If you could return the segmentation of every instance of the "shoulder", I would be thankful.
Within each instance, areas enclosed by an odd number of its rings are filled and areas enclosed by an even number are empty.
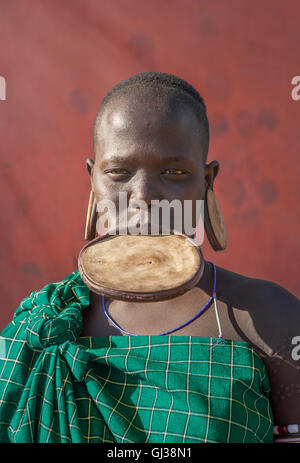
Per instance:
[[[239,275],[240,278],[236,279],[236,284],[232,287],[231,299],[233,307],[244,311],[247,315],[248,319],[252,322],[249,326],[249,334],[255,335],[258,341],[264,348],[266,354],[271,354],[279,348],[284,343],[290,343],[292,337],[296,335],[295,330],[300,329],[300,300],[285,288],[274,282],[266,280],[247,277]]]
[[[300,302],[298,298],[286,289],[275,282],[247,277],[220,269],[221,273],[227,278],[227,283],[231,280],[232,286],[230,290],[228,286],[223,291],[224,298],[228,301],[235,321],[244,335],[244,339],[251,343],[261,357],[266,367],[270,379],[272,408],[274,413],[274,422],[279,425],[292,424],[300,424]]]
[[[61,344],[66,341],[72,341],[80,332],[82,328],[81,310],[89,304],[89,291],[82,281],[76,270],[61,281],[47,284],[42,288],[33,292],[22,300],[17,308],[11,321],[0,333],[0,442],[8,442],[10,438],[8,432],[12,418],[24,393],[31,390],[25,387],[30,382],[29,378],[34,376],[36,367],[39,361],[41,352],[47,353],[46,348]],[[40,363],[44,365],[44,360]]]
[[[253,320],[261,334],[266,333],[266,342],[272,333],[277,330],[280,323],[280,334],[282,335],[286,329],[286,334],[290,335],[290,328],[295,328],[294,322],[300,322],[300,300],[285,288],[274,282],[266,280],[254,278],[243,275],[218,267],[217,270],[219,273],[221,281],[220,295],[234,308],[248,313]],[[267,327],[271,328],[265,332]]]
[[[65,330],[76,319],[80,325],[80,316],[82,309],[88,306],[90,302],[90,292],[80,277],[78,270],[75,270],[62,280],[54,283],[49,283],[40,289],[33,291],[21,301],[15,312],[11,321],[0,334],[1,339],[11,340],[15,341],[16,337],[20,340],[24,341],[30,346],[35,348],[37,344],[40,348],[45,347],[43,338],[54,325],[56,329],[61,328],[57,331]],[[42,342],[43,346],[39,346]]]

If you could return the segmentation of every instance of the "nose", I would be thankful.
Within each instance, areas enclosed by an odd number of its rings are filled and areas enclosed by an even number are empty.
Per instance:
[[[129,203],[129,207],[132,209],[138,209],[142,206],[139,203],[141,200],[145,202],[148,208],[148,211],[151,211],[151,200],[158,200],[162,199],[159,194],[157,185],[152,177],[144,172],[140,172],[138,176],[137,174],[135,183],[132,188]]]

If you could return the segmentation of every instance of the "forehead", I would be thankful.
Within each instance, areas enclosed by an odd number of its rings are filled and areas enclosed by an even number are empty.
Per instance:
[[[178,92],[169,92],[169,94],[162,94],[147,90],[141,92],[113,97],[104,110],[95,130],[95,148],[97,155],[108,156],[117,149],[118,151],[126,149],[137,144],[154,150],[160,150],[164,152],[176,150],[181,151],[183,156],[196,149],[198,153],[202,146],[202,128],[198,117],[188,99],[183,99]]]

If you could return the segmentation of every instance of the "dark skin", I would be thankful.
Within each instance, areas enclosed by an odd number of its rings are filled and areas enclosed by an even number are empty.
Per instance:
[[[204,165],[203,158],[203,134],[199,133],[199,121],[188,103],[171,114],[168,110],[168,101],[158,105],[152,92],[143,91],[133,106],[131,99],[126,96],[112,100],[105,110],[97,131],[96,144],[96,161],[89,160],[91,184],[97,202],[103,198],[113,200],[117,206],[119,191],[127,191],[128,208],[134,211],[134,200],[142,199],[150,205],[151,200],[202,199],[208,185],[212,187],[219,170],[219,164],[216,160]],[[292,360],[291,353],[294,347],[291,343],[292,337],[300,335],[300,301],[281,286],[268,281],[247,277],[216,266],[217,276],[216,292],[221,323],[224,338],[251,343],[266,365],[271,385],[271,401],[275,424],[282,425],[300,423],[300,361]],[[106,300],[106,306],[111,316],[124,330],[141,335],[158,334],[176,327],[193,317],[211,299],[213,284],[213,268],[206,260],[204,273],[199,283],[185,294],[171,300],[152,303],[134,303],[116,300]],[[109,324],[101,309],[101,297],[91,292],[91,306],[83,313],[84,329],[80,336],[96,336],[121,335],[121,333]],[[213,304],[203,314],[190,324],[171,334],[218,337],[218,329]],[[177,161],[167,159],[176,155]],[[112,160],[117,153],[120,159]]]

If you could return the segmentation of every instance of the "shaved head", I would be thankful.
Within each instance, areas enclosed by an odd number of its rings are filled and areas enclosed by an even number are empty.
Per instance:
[[[121,143],[129,134],[136,139],[149,135],[159,141],[168,136],[170,150],[181,143],[180,138],[188,134],[191,145],[196,142],[200,160],[205,163],[208,149],[206,131],[203,125],[199,125],[199,119],[191,104],[191,97],[187,96],[176,89],[165,89],[139,88],[134,88],[134,97],[129,93],[114,96],[105,107],[98,118],[95,125],[95,152],[98,155],[105,150],[111,134],[118,137]]]
[[[94,152],[96,157],[100,141],[104,143],[105,132],[110,124],[122,134],[122,127],[125,131],[127,125],[135,119],[135,123],[140,131],[142,123],[145,130],[152,131],[158,129],[160,125],[167,125],[165,121],[172,121],[180,113],[187,112],[187,107],[192,114],[190,118],[197,119],[197,125],[192,124],[193,130],[190,135],[198,138],[201,143],[202,161],[206,162],[209,146],[209,126],[206,114],[206,107],[202,98],[192,86],[178,77],[163,73],[142,73],[131,77],[115,86],[106,96],[103,101],[94,123]],[[186,118],[181,121],[183,125],[189,123]],[[134,133],[134,126],[130,128]]]

